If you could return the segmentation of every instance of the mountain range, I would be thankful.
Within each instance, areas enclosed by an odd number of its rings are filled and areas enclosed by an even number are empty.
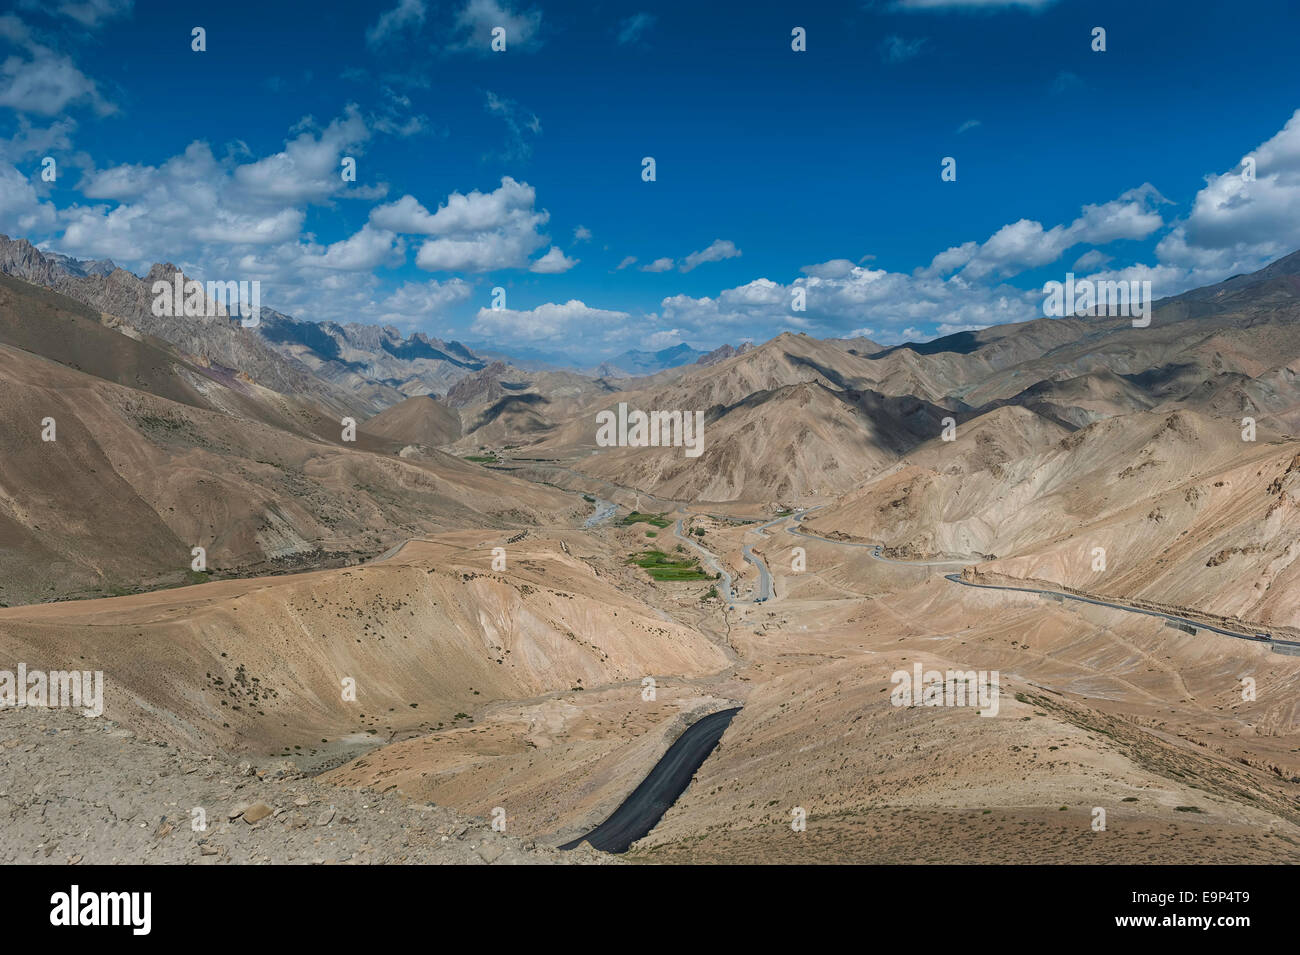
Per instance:
[[[633,855],[651,861],[882,861],[929,856],[957,843],[964,861],[1171,861],[1189,844],[1216,861],[1295,861],[1300,840],[1296,722],[1300,661],[1285,649],[1300,637],[1300,252],[1260,270],[1157,302],[1148,328],[1124,318],[1045,318],[900,345],[793,334],[704,354],[685,345],[588,371],[517,365],[463,344],[363,323],[316,323],[265,309],[257,329],[230,319],[153,316],[147,288],[176,268],[160,264],[144,277],[3,240],[0,260],[0,654],[38,666],[81,665],[111,675],[106,715],[137,733],[198,753],[292,761],[327,785],[378,789],[485,817],[505,804],[516,832],[556,846],[587,833],[625,799],[684,729],[706,714],[741,707],[718,749]],[[890,704],[891,674],[916,666],[1002,674],[1001,715]],[[702,415],[701,451],[598,441],[597,414],[617,408]],[[1107,806],[1117,839],[1093,839],[1089,812]],[[808,839],[791,838],[790,807],[807,808]],[[339,697],[343,679],[357,681],[357,700]]]

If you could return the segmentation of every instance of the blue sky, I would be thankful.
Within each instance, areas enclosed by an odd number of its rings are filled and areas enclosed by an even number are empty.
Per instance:
[[[151,3],[147,0],[13,0],[0,18],[0,230],[85,259],[107,257],[141,274],[154,261],[173,261],[201,279],[260,279],[263,303],[302,318],[381,323],[449,338],[558,353],[589,364],[627,349],[763,340],[788,329],[822,336],[864,334],[885,344],[1040,315],[1043,282],[1074,273],[1151,279],[1156,297],[1248,270],[1300,247],[1300,74],[1294,63],[1300,13],[1287,1],[1228,4],[941,0],[800,4],[527,3],[522,0],[382,0],[321,13],[312,2]],[[957,181],[940,180],[942,158],[956,158]],[[342,157],[356,158],[357,182],[339,176]],[[506,51],[489,49],[493,27],[505,27]],[[791,50],[792,28],[806,29],[807,51]],[[644,156],[656,158],[656,182],[641,180]],[[1106,52],[1091,50],[1093,27],[1106,29]],[[191,50],[194,26],[206,29],[206,52]],[[494,287],[506,289],[506,309],[489,309]],[[56,160],[56,181],[41,180],[43,158]],[[1241,176],[1246,155],[1257,160],[1254,182]],[[804,288],[806,311],[791,309],[795,289]]]

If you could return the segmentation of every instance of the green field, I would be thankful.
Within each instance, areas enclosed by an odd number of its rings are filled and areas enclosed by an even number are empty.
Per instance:
[[[702,569],[695,559],[675,559],[657,549],[634,554],[629,558],[629,562],[644,568],[656,581],[686,581],[715,579]]]
[[[622,525],[631,525],[640,522],[650,524],[661,529],[666,527],[672,522],[662,514],[648,514],[637,511],[633,511],[621,520]]]

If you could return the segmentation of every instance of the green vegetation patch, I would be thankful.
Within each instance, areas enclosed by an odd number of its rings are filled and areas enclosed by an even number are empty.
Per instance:
[[[672,522],[662,514],[648,514],[637,511],[633,511],[621,520],[621,524],[626,526],[638,523],[647,523],[662,529],[668,526]]]
[[[649,550],[631,556],[628,561],[644,569],[657,581],[688,581],[714,579],[703,570],[695,559],[675,559],[658,550]]]

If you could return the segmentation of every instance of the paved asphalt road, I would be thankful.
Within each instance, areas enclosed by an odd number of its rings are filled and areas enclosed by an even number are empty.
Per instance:
[[[1278,640],[1268,637],[1262,638],[1252,633],[1235,632],[1206,623],[1170,614],[1063,592],[1035,588],[975,583],[962,579],[959,574],[944,574],[947,580],[968,587],[1022,592],[1073,600],[1094,605],[1156,617],[1202,630],[1208,630],[1225,636],[1257,642],[1269,642],[1289,647],[1297,645],[1290,641]],[[813,535],[798,528],[791,528],[789,533],[835,544],[871,548],[873,557],[878,560],[892,563],[926,565],[965,563],[964,561],[904,561],[892,560],[881,555],[881,546],[874,544],[831,540]],[[800,523],[813,508],[798,515],[795,520]]]
[[[1032,588],[987,584],[979,584],[962,579],[959,574],[946,574],[946,579],[962,585],[982,589],[992,589],[1024,592],[1063,598],[1100,606],[1132,612],[1160,618],[1199,629],[1212,631],[1226,636],[1258,642],[1277,642],[1288,643],[1288,641],[1278,641],[1262,640],[1255,635],[1231,631],[1206,623],[1166,613],[1110,602],[1064,592]]]
[[[560,846],[562,850],[576,848],[583,840],[600,850],[613,853],[624,853],[632,843],[648,834],[657,824],[667,810],[686,789],[695,773],[715,748],[739,708],[732,708],[708,715],[690,726],[671,746],[646,777],[613,813],[610,817],[586,835]]]
[[[720,594],[730,607],[735,607],[735,601],[733,594],[733,581],[731,576],[722,564],[719,558],[688,535],[683,534],[683,518],[678,518],[674,526],[674,535],[689,545],[702,555],[706,564],[720,575],[722,586]]]
[[[752,545],[742,544],[742,555],[745,560],[755,565],[759,572],[759,580],[757,602],[766,601],[774,596],[774,592],[770,572],[764,560],[752,551]],[[783,523],[789,519],[789,514],[767,522],[749,532],[757,533],[765,542],[767,538],[763,531],[776,524]]]

